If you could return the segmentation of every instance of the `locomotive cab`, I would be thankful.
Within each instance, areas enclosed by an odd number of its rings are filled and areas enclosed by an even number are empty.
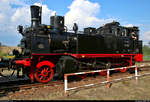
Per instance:
[[[139,40],[139,31],[138,27],[134,27],[136,26],[132,27],[128,27],[126,28],[128,37],[132,38],[133,35],[132,35],[134,32],[134,36],[138,39],[135,40]]]

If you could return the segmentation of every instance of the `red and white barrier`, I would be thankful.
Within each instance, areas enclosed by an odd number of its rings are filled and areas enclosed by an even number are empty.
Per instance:
[[[64,90],[66,94],[68,92],[66,91],[72,90],[83,87],[87,87],[99,84],[103,84],[107,83],[107,86],[109,89],[111,84],[110,83],[114,81],[118,81],[123,79],[127,79],[131,78],[136,77],[136,82],[138,80],[138,76],[141,76],[139,75],[138,74],[137,66],[133,65],[135,66],[122,67],[120,68],[115,68],[102,70],[98,70],[85,72],[71,73],[65,74],[64,77]],[[87,74],[97,72],[101,72],[102,71],[107,71],[107,81],[105,81],[98,83],[90,84],[82,86],[75,87],[69,88],[68,87],[68,76],[72,76],[76,75]],[[135,76],[130,76],[122,78],[115,79],[111,81],[110,80],[110,71],[120,69],[125,69],[126,68],[135,68]],[[149,75],[150,73],[146,73],[145,75]]]

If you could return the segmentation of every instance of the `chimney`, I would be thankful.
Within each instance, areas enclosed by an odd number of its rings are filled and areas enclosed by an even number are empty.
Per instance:
[[[32,27],[36,27],[40,25],[41,23],[42,9],[42,7],[37,6],[33,5],[30,7],[31,11],[31,25]]]

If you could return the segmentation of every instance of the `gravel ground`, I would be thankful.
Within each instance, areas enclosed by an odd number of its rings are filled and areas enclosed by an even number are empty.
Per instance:
[[[38,88],[34,88],[26,90],[22,90],[14,92],[9,92],[8,95],[0,97],[0,100],[150,100],[150,85],[149,87],[150,81],[150,76],[146,76],[148,77],[143,77],[138,80],[138,85],[137,82],[136,84],[134,79],[126,81],[119,82],[117,83],[113,83],[111,88],[107,89],[105,85],[103,86],[99,86],[91,88],[86,88],[74,91],[72,91],[68,92],[69,96],[65,96],[63,90],[63,86],[57,86],[53,87],[47,86]]]
[[[150,81],[150,76],[147,76],[139,78],[138,83],[136,83],[135,79],[130,80],[126,81],[116,82],[118,83],[113,83],[111,88],[107,89],[106,85],[101,85],[94,87],[84,88],[76,90],[70,91],[67,93],[69,94],[68,96],[64,95],[64,87],[63,85],[51,86],[44,86],[39,88],[35,88],[24,90],[17,91],[13,92],[9,92],[8,94],[4,95],[5,94],[0,94],[0,100],[150,100],[150,85],[149,87]],[[82,81],[79,81],[79,83],[82,83]]]

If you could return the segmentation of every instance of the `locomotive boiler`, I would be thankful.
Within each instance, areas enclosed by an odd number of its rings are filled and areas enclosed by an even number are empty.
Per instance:
[[[19,25],[17,30],[22,34],[22,38],[20,44],[22,51],[21,53],[15,50],[14,51],[15,58],[10,61],[12,66],[14,66],[18,68],[22,68],[24,74],[29,76],[32,82],[36,79],[39,82],[43,83],[48,82],[53,78],[62,78],[65,73],[70,73],[80,71],[91,70],[111,68],[135,65],[135,62],[139,62],[143,60],[142,49],[142,42],[139,38],[139,31],[138,27],[125,27],[121,26],[119,22],[114,21],[106,24],[101,27],[97,28],[90,27],[84,28],[83,32],[78,32],[78,25],[74,22],[73,28],[73,32],[69,32],[64,22],[64,17],[55,15],[50,17],[50,25],[42,24],[41,18],[42,16],[42,7],[33,5],[30,7],[31,11],[31,26],[25,29]],[[119,71],[124,72],[131,69],[122,69]]]

